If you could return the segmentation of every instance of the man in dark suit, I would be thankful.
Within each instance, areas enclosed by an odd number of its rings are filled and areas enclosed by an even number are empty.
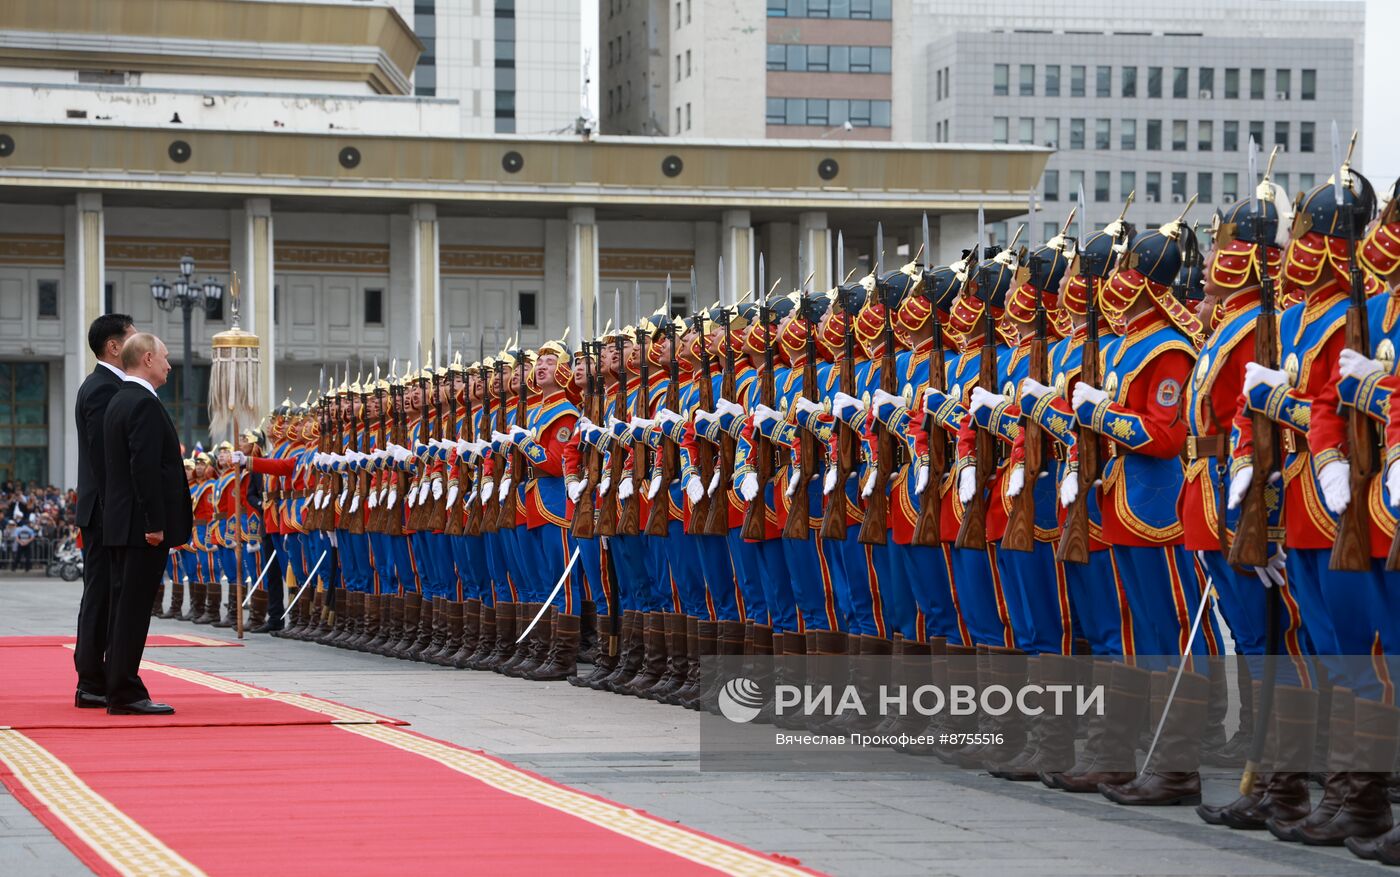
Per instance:
[[[131,316],[123,314],[104,314],[93,321],[88,331],[88,344],[97,360],[97,365],[78,390],[75,412],[78,446],[78,490],[76,521],[81,530],[83,544],[84,588],[79,610],[74,661],[78,676],[75,705],[80,708],[101,708],[106,706],[104,657],[106,651],[110,601],[110,557],[103,543],[101,495],[105,470],[103,421],[109,402],[125,381],[120,366],[121,349],[126,339],[135,332]]]
[[[153,715],[174,713],[172,706],[152,702],[138,672],[150,621],[150,610],[170,550],[189,542],[193,519],[177,430],[155,393],[171,371],[166,347],[156,336],[138,332],[123,344],[121,362],[127,380],[109,403],[105,419],[105,487],[102,495],[104,542],[111,554],[113,579],[106,675],[107,712],[114,715]]]

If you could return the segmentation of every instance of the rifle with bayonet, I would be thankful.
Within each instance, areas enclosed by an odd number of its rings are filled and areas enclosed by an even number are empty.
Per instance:
[[[717,486],[709,507],[706,532],[723,533],[728,532],[728,521],[729,503],[727,495],[733,474],[736,449],[735,439],[727,430],[719,429],[718,434]],[[724,350],[721,385],[721,398],[733,402],[736,395],[736,380],[733,341],[731,336],[732,314],[728,306],[720,307],[718,322],[722,330]]]
[[[657,462],[659,485],[656,495],[652,499],[645,531],[647,535],[658,536],[667,535],[670,521],[670,485],[679,470],[679,447],[664,428],[661,432],[661,446]],[[664,407],[671,412],[679,412],[679,349],[680,337],[675,320],[671,315],[672,306],[671,279],[668,274],[666,281],[666,321],[662,328],[662,333],[669,343],[668,379]],[[694,268],[691,272],[692,297],[694,293]]]
[[[630,477],[633,483],[632,495],[620,500],[618,532],[622,535],[639,535],[641,531],[640,513],[641,495],[645,489],[649,468],[649,448],[644,438],[630,440],[632,466]],[[647,340],[649,336],[649,324],[641,314],[640,283],[634,281],[634,314],[637,321],[634,330],[634,343],[638,358],[639,384],[630,414],[633,419],[642,419],[648,417],[649,366],[647,355]]]
[[[888,540],[889,481],[897,465],[895,458],[897,446],[895,437],[887,427],[874,416],[875,405],[871,404],[867,413],[871,419],[876,439],[876,459],[873,471],[874,481],[869,486],[869,495],[865,497],[864,517],[858,535],[858,541],[863,544],[886,544]],[[883,315],[880,390],[891,395],[899,394],[899,377],[896,370],[895,336],[893,331],[892,312],[898,305],[898,293],[883,281],[883,239],[882,226],[877,226],[877,262],[874,294],[880,303]]]
[[[595,537],[595,493],[601,465],[598,449],[580,440],[580,463],[584,472],[583,479],[584,486],[573,506],[573,515],[570,525],[571,532],[578,539],[590,539]],[[594,345],[602,343],[583,339],[580,349],[585,373],[582,413],[591,423],[598,424],[601,418],[597,402],[599,393],[595,383],[597,368]]]
[[[618,327],[614,333],[615,383],[612,405],[613,416],[626,413],[626,372],[622,331],[620,320],[620,290],[614,290],[614,324]],[[601,419],[597,422],[603,433],[603,440],[610,450],[608,454],[609,472],[607,477],[611,490],[616,490],[625,473],[624,446],[618,441],[613,440],[610,425]],[[619,532],[619,506],[614,493],[606,496],[599,510],[595,531],[600,536],[613,536]],[[599,348],[601,356],[601,341]]]
[[[971,498],[964,506],[963,518],[955,542],[957,548],[981,550],[986,547],[986,488],[997,466],[998,446],[990,430],[975,427],[975,448],[973,464],[976,472],[975,489]],[[995,320],[990,288],[983,297],[983,341],[980,355],[978,385],[988,392],[997,390],[997,358]],[[988,283],[988,269],[980,265],[966,283],[970,293],[975,295]]]
[[[698,410],[714,411],[714,396],[712,379],[713,363],[708,341],[706,309],[700,308],[693,318],[698,339],[697,344],[699,355],[699,373],[696,379],[698,394]],[[691,505],[688,533],[694,535],[725,535],[725,530],[712,530],[710,510],[713,499],[702,489],[700,500]],[[715,460],[713,454],[699,451],[694,462],[700,483],[708,488],[715,471]],[[727,528],[727,520],[721,524]]]
[[[1350,465],[1350,502],[1338,519],[1329,570],[1365,572],[1371,566],[1369,493],[1371,482],[1378,470],[1379,442],[1374,421],[1358,406],[1352,406],[1347,413],[1348,456]],[[1371,354],[1366,290],[1362,270],[1356,259],[1357,238],[1364,233],[1370,218],[1371,206],[1359,180],[1352,204],[1346,206],[1343,191],[1349,184],[1351,159],[1358,134],[1353,132],[1345,161],[1339,167],[1334,180],[1335,201],[1339,212],[1345,217],[1350,281],[1350,303],[1346,314],[1344,331],[1346,347],[1367,357]]]
[[[484,330],[479,339],[479,354],[476,371],[476,377],[482,391],[479,425],[469,418],[472,441],[484,441],[490,438],[492,411],[492,400],[490,392],[490,370],[487,366],[484,351]],[[485,452],[477,464],[479,468],[471,474],[476,493],[473,500],[468,502],[464,531],[466,535],[478,536],[483,532],[484,518],[484,509],[480,498],[480,494],[488,480],[485,470]],[[468,395],[471,390],[469,383]],[[474,495],[468,492],[469,497]]]
[[[446,422],[451,411],[450,399],[444,399],[441,373],[445,368],[433,367],[431,381],[435,422],[434,438],[440,443],[446,440]],[[425,529],[434,532],[444,531],[446,520],[446,485],[443,484],[443,496],[435,498],[430,492],[426,497],[427,507],[424,513]],[[434,472],[432,480],[438,480],[441,476]],[[440,462],[433,462],[432,467],[440,466]]]
[[[455,445],[456,440],[472,441],[471,413],[472,409],[468,383],[464,367],[460,360],[460,352],[452,364],[458,369],[449,368],[449,410],[454,432],[459,434],[451,436]],[[459,453],[456,459],[454,478],[456,489],[455,504],[463,502],[469,494],[471,475],[465,459]],[[445,506],[445,520],[443,531],[446,535],[462,535],[465,531],[465,520],[460,506]],[[461,374],[462,385],[460,401],[455,386],[458,378]],[[465,334],[461,341],[465,350]],[[460,431],[456,426],[460,418]]]
[[[346,528],[348,532],[357,535],[362,535],[367,532],[367,503],[368,473],[361,468],[352,474],[349,504],[355,509]],[[362,390],[358,393],[353,390],[354,385],[362,388],[362,362],[357,371],[357,378],[350,393],[351,402],[349,416],[350,447],[361,453],[361,419],[365,417],[365,409]],[[364,425],[366,437],[368,433],[367,421]]]
[[[755,432],[752,437],[757,485],[756,494],[746,507],[741,527],[742,538],[751,541],[763,541],[766,536],[767,506],[763,495],[776,470],[774,445],[771,440]],[[771,409],[776,407],[776,391],[774,367],[773,311],[771,307],[771,289],[767,289],[759,305],[758,318],[764,330],[764,369],[758,383],[759,403]],[[764,259],[760,253],[758,267],[758,289],[765,289]]]
[[[810,509],[807,485],[821,467],[816,436],[809,429],[798,429],[797,466],[792,476],[795,482],[789,488],[790,499],[788,513],[782,535],[786,539],[808,539],[810,532]],[[802,366],[802,395],[808,402],[815,403],[819,398],[816,337],[819,318],[818,306],[814,296],[809,295],[805,284],[799,303],[799,317],[805,324],[804,359]]]
[[[931,413],[922,412],[924,428],[928,443],[927,479],[919,500],[920,505],[911,544],[927,547],[936,547],[941,543],[942,505],[941,485],[947,469],[949,436]],[[941,392],[946,392],[947,386],[943,334],[936,291],[933,287],[932,273],[926,264],[923,281],[923,294],[930,305],[932,328],[932,347],[928,362],[928,386]],[[922,221],[924,254],[927,260],[931,254],[927,214]]]
[[[528,479],[530,472],[530,464],[518,444],[512,442],[510,453],[510,467],[511,487],[501,498],[501,505],[499,526],[511,530],[516,526],[520,494]],[[518,385],[516,393],[516,427],[527,428],[528,410],[527,406],[528,384],[528,366],[526,354],[523,348],[519,348],[514,368],[519,372]],[[519,337],[519,321],[517,317],[517,341]]]
[[[387,415],[384,395],[380,385],[379,364],[376,356],[373,366],[372,377],[373,392],[377,411],[375,431],[372,437],[376,451],[383,451],[387,446]],[[387,519],[385,504],[378,501],[379,486],[374,483],[375,479],[382,480],[385,476],[380,473],[385,471],[381,468],[371,478],[370,493],[375,499],[374,507],[369,510],[369,523],[367,528],[371,533],[386,533]]]
[[[859,437],[845,421],[837,418],[835,423],[836,437],[836,456],[834,462],[834,485],[825,505],[820,533],[823,539],[841,540],[845,538],[847,523],[847,502],[845,486],[858,461]],[[846,288],[844,282],[837,287],[837,299],[834,305],[840,307],[845,316],[842,354],[838,369],[838,390],[848,396],[855,396],[855,385],[854,324],[859,310],[855,290]]]

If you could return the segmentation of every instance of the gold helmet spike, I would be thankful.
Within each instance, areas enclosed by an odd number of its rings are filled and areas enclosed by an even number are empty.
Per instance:
[[[1160,233],[1173,240],[1179,240],[1183,233],[1190,229],[1185,220],[1187,215],[1197,201],[1198,194],[1193,194],[1178,218],[1160,227]]]

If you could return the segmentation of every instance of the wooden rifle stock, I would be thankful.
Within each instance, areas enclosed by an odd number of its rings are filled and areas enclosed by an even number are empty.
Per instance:
[[[810,531],[809,499],[807,485],[819,470],[819,455],[815,435],[808,429],[798,429],[798,469],[793,476],[797,483],[792,486],[787,518],[782,535],[784,539],[806,539]],[[815,334],[817,325],[808,319],[805,361],[803,365],[803,397],[810,402],[815,402],[818,397]]]
[[[595,497],[599,465],[597,449],[583,443],[580,437],[580,461],[584,470],[583,481],[584,486],[572,508],[571,531],[576,538],[590,539],[595,537]],[[586,396],[583,402],[584,413],[590,421],[596,424],[596,391],[594,379],[595,362],[589,351],[589,342],[585,340],[581,351],[584,358]]]
[[[1055,555],[1058,561],[1087,564],[1090,558],[1090,540],[1088,510],[1089,497],[1098,479],[1100,460],[1099,436],[1089,426],[1079,425],[1076,429],[1077,472],[1065,476],[1078,478],[1079,490],[1075,499],[1066,510],[1062,533]],[[1079,379],[1096,387],[1100,384],[1098,321],[1097,312],[1091,301],[1087,315],[1089,324],[1082,350],[1082,362]],[[1091,283],[1090,296],[1094,295]]]
[[[736,449],[735,438],[725,430],[720,430],[718,461],[719,481],[708,512],[706,531],[717,535],[728,533],[729,492],[733,474]],[[727,323],[724,337],[725,357],[721,387],[721,397],[732,402],[736,394],[736,381],[733,358],[732,340]]]
[[[749,541],[763,541],[766,536],[766,524],[767,510],[764,493],[774,474],[774,448],[771,440],[755,432],[752,438],[756,461],[757,493],[745,509],[741,530],[742,537]],[[773,371],[773,342],[771,316],[765,303],[760,310],[760,318],[765,323],[765,370],[759,385],[760,403],[771,409],[776,407],[775,377]]]
[[[633,485],[632,495],[619,501],[619,511],[618,534],[623,535],[639,535],[641,531],[640,511],[641,495],[645,489],[648,470],[649,447],[643,439],[630,441],[632,468],[630,475]],[[649,365],[646,358],[646,331],[639,325],[635,342],[638,347],[639,361],[639,383],[631,413],[633,418],[644,418],[648,415],[649,375]],[[614,481],[614,490],[618,489],[619,483]]]
[[[928,441],[928,471],[927,482],[920,496],[920,507],[912,540],[913,544],[926,547],[936,547],[941,543],[942,505],[941,485],[948,466],[948,437],[942,425],[930,414],[924,414],[924,425]],[[941,333],[942,329],[935,315],[934,328],[934,346],[930,355],[928,386],[946,392],[946,372]]]
[[[651,502],[644,533],[653,536],[667,536],[671,515],[670,486],[679,468],[679,448],[671,437],[663,430],[661,434],[661,449],[658,463],[660,487]],[[673,322],[667,331],[670,342],[670,372],[664,405],[669,411],[676,412],[679,407],[678,335]]]
[[[693,535],[726,535],[727,521],[718,522],[722,529],[712,529],[711,514],[712,498],[702,489],[700,501],[691,505],[689,526],[687,532]],[[714,411],[712,373],[713,365],[704,335],[703,326],[701,321],[698,342],[701,358],[701,374],[698,382],[699,408],[706,411]],[[699,453],[695,464],[700,482],[706,490],[715,472],[715,460],[711,454]]]
[[[834,486],[825,505],[821,528],[822,539],[844,540],[847,527],[847,518],[845,486],[850,475],[855,469],[858,444],[854,431],[838,417],[835,424],[837,439]],[[854,333],[854,314],[847,311],[844,346],[838,384],[840,392],[853,396],[855,392]]]
[[[519,504],[520,489],[524,487],[530,470],[528,460],[517,446],[513,445],[510,454],[510,474],[512,481],[511,487],[502,498],[499,527],[512,529],[516,526]],[[516,399],[516,425],[522,428],[526,427],[527,415],[527,372],[522,351],[520,362],[515,366],[521,369],[521,377]]]
[[[428,505],[424,514],[424,523],[426,530],[440,532],[445,529],[446,517],[446,485],[444,484],[442,496],[435,499],[430,492],[426,498]],[[446,438],[446,419],[451,410],[451,404],[441,401],[441,389],[439,377],[435,368],[431,382],[436,426],[434,437],[441,441]]]
[[[875,479],[869,496],[865,500],[864,517],[858,533],[858,541],[862,544],[886,544],[888,539],[889,480],[895,464],[896,447],[895,438],[885,425],[876,420],[873,425],[876,437]],[[892,395],[899,393],[893,346],[893,336],[889,321],[890,305],[885,303],[886,339],[882,355],[880,384],[883,391]],[[875,406],[872,402],[866,415],[873,420]]]
[[[974,426],[976,431],[974,464],[976,473],[975,488],[971,501],[964,506],[964,513],[955,542],[957,548],[980,550],[986,547],[986,487],[995,470],[996,443],[989,430]],[[979,385],[990,393],[997,390],[995,334],[990,301],[984,303],[986,327],[979,366]]]
[[[1279,440],[1278,426],[1265,414],[1255,412],[1251,414],[1252,432],[1251,462],[1254,468],[1254,476],[1242,502],[1234,539],[1228,550],[1229,563],[1238,568],[1261,567],[1268,562],[1268,510],[1266,498],[1269,482],[1274,472],[1281,471],[1278,458]],[[1278,326],[1272,305],[1271,291],[1265,291],[1264,302],[1256,321],[1254,343],[1254,361],[1272,368],[1277,365],[1279,352]],[[1227,478],[1218,488],[1225,492],[1229,487]]]
[[[615,493],[611,493],[603,497],[595,527],[596,535],[613,536],[619,532],[619,509]],[[612,451],[609,458],[609,479],[611,483],[610,490],[616,492],[624,473],[623,445],[619,442],[611,442]],[[618,380],[614,394],[613,411],[625,411],[625,372],[622,362],[621,350],[618,354]],[[604,423],[605,441],[611,441],[611,434]]]
[[[1035,516],[1034,493],[1044,462],[1045,437],[1043,430],[1027,410],[1021,412],[1021,426],[1023,433],[1024,471],[1024,484],[1020,492],[1013,500],[1008,516],[1008,524],[1001,543],[1003,549],[1025,552],[1033,551],[1035,542]],[[1048,379],[1047,344],[1043,309],[1038,312],[1036,332],[1030,347],[1029,378],[1044,385]]]
[[[484,512],[479,494],[486,481],[483,458],[482,469],[472,474],[473,482],[477,490],[477,496],[467,502],[465,529],[466,535],[478,536],[482,533]],[[481,432],[489,432],[492,413],[488,379],[484,367],[479,369],[478,376],[483,388],[480,422],[483,430],[477,431],[475,421],[468,419],[474,440],[481,440]],[[464,494],[469,496],[470,492]]]
[[[1370,483],[1377,470],[1377,438],[1374,425],[1368,416],[1354,406],[1348,413],[1348,457],[1350,465],[1351,501],[1338,520],[1329,569],[1333,571],[1367,571],[1371,562],[1369,497]],[[1346,346],[1365,355],[1370,355],[1366,305],[1363,292],[1359,297],[1354,291],[1352,303],[1347,313],[1345,326]],[[1359,287],[1360,279],[1353,263],[1353,288]]]

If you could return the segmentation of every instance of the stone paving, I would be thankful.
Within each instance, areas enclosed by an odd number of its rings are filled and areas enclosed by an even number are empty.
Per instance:
[[[248,637],[245,649],[161,648],[147,658],[192,667],[280,690],[303,691],[407,720],[422,733],[495,754],[558,781],[755,848],[797,858],[809,867],[835,875],[949,875],[955,877],[1134,875],[1161,877],[1324,875],[1331,877],[1383,873],[1384,866],[1362,862],[1345,851],[1279,843],[1266,834],[1205,827],[1189,808],[1122,808],[1094,795],[1076,796],[969,772],[855,774],[702,772],[698,766],[698,717],[681,709],[555,683],[530,683],[493,674],[450,670],[266,637]],[[81,587],[52,579],[0,578],[0,636],[70,633]],[[11,797],[0,789],[0,875],[82,875],[88,870]],[[1207,799],[1221,802],[1231,796],[1239,774],[1222,772],[1207,777]],[[153,633],[226,634],[171,621],[155,621]]]

